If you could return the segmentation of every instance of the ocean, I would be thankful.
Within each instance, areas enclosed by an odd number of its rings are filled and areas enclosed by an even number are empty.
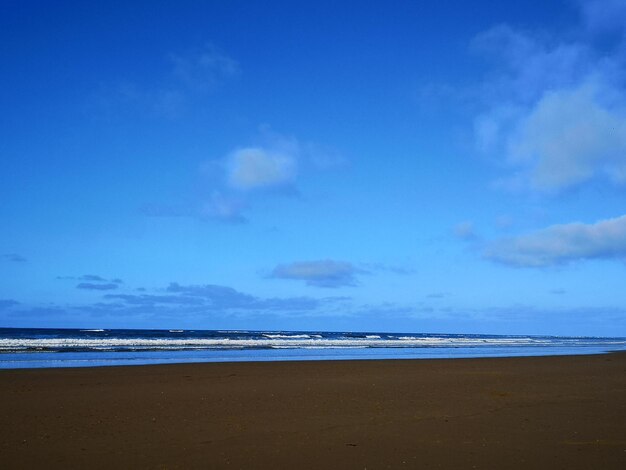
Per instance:
[[[626,349],[626,337],[579,337],[459,334],[395,333],[368,332],[276,331],[172,330],[109,329],[58,329],[0,328],[0,369],[63,367],[76,367],[207,362],[368,359],[410,359],[595,354]]]

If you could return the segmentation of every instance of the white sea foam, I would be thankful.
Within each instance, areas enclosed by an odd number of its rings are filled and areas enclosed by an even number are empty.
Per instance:
[[[103,332],[106,330],[102,329],[82,329],[81,332]]]
[[[307,339],[312,337],[310,335],[304,334],[285,335],[283,334],[263,334],[263,336],[272,339]],[[320,337],[321,339],[321,336],[317,336]]]
[[[7,338],[0,339],[0,351],[37,350],[90,349],[107,350],[130,349],[215,349],[272,348],[361,348],[366,347],[383,348],[430,347],[469,347],[492,346],[532,346],[551,345],[552,341],[547,339],[524,337],[502,337],[494,338],[472,337],[405,336],[394,339],[375,338],[373,334],[365,338],[313,338],[308,335],[289,335],[271,334],[263,338],[249,339],[209,338],[42,338],[11,339]],[[618,340],[611,344],[624,345],[624,341]]]

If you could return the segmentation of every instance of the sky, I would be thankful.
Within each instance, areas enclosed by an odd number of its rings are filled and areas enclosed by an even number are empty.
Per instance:
[[[341,2],[239,1],[113,1],[108,2],[3,0],[0,11],[0,327],[147,328],[380,331],[401,332],[626,336],[626,0],[454,1]]]

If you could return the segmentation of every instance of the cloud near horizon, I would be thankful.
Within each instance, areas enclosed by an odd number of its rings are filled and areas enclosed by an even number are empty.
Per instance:
[[[581,260],[600,259],[626,261],[626,215],[615,218],[599,221],[593,224],[575,223],[555,225],[529,234],[509,238],[505,238],[488,243],[483,252],[483,257],[492,261],[511,266],[520,267],[544,267],[562,265]]]
[[[91,282],[107,282],[118,284],[123,284],[123,281],[119,278],[107,279],[99,275],[91,274],[86,274],[79,276],[57,276],[56,279],[59,280],[75,280]]]
[[[91,281],[106,282],[106,279],[105,279],[98,275],[86,274],[87,275],[83,275],[78,278],[80,280],[87,281]]]
[[[309,297],[263,298],[240,292],[230,287],[210,284],[200,285],[182,285],[172,281],[165,290],[168,294],[107,294],[103,296],[107,300],[119,301],[130,307],[160,308],[164,305],[175,305],[179,308],[191,308],[195,313],[210,312],[231,312],[235,311],[264,312],[289,312],[312,311],[319,307],[321,300]]]
[[[69,280],[84,281],[79,283],[75,286],[77,289],[86,290],[101,291],[118,289],[119,285],[125,283],[119,278],[107,279],[99,275],[91,274],[85,274],[80,276],[57,276],[56,280]]]
[[[8,254],[4,254],[0,257],[6,261],[18,263],[23,263],[27,261],[28,260],[24,257],[18,254],[14,253],[10,253]]]
[[[272,271],[269,277],[277,279],[288,279],[305,281],[307,285],[316,287],[335,288],[347,286],[356,286],[357,282],[356,275],[366,272],[356,267],[352,264],[347,262],[328,260],[308,261],[303,261],[277,265]]]
[[[20,302],[17,301],[13,299],[0,299],[0,310],[3,310],[8,309],[15,306],[20,305]]]
[[[76,285],[76,289],[89,290],[100,290],[98,291],[107,290],[113,290],[118,288],[118,283],[103,283],[99,284],[90,282],[84,282]]]
[[[139,295],[127,294],[107,294],[103,297],[108,300],[117,300],[127,304],[136,305],[170,304],[197,305],[203,304],[203,299],[186,296],[174,295],[163,295],[143,294]]]

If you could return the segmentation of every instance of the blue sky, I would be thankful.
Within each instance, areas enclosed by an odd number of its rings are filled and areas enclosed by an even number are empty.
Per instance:
[[[5,1],[0,8],[0,107],[0,221],[0,326],[335,330],[578,335],[626,335],[626,2],[622,0],[509,2],[310,2],[181,2],[67,2]]]

